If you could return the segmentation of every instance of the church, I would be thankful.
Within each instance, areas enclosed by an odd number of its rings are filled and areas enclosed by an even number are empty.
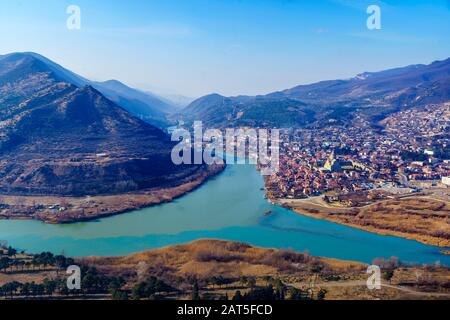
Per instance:
[[[341,172],[351,170],[356,170],[356,168],[352,161],[348,161],[344,160],[336,159],[335,155],[335,151],[333,150],[326,162],[321,170],[324,171],[337,172]]]

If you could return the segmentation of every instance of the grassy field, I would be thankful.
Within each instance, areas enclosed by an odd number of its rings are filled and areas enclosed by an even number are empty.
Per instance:
[[[64,268],[58,267],[49,260],[45,266],[28,264],[24,270],[18,263],[12,263],[11,267],[0,270],[0,291],[11,282],[39,284],[48,287],[49,280],[58,284],[58,288],[52,294],[40,293],[23,297],[21,286],[11,294],[3,296],[8,299],[26,298],[55,299],[185,299],[229,299],[236,296],[238,290],[240,295],[250,300],[261,298],[261,294],[267,294],[267,290],[271,291],[270,299],[292,299],[296,300],[323,299],[341,300],[352,299],[450,299],[450,269],[438,266],[417,267],[405,266],[395,259],[381,260],[375,262],[382,268],[383,286],[378,290],[368,290],[366,283],[368,277],[366,264],[311,256],[307,253],[298,253],[287,250],[279,250],[260,248],[241,243],[215,240],[201,240],[191,243],[138,253],[121,257],[94,257],[79,259],[70,262],[82,267],[82,290],[78,292],[68,292],[63,288],[66,277]],[[17,254],[8,258],[14,261],[37,261],[35,257]]]
[[[225,295],[231,298],[237,290],[244,292],[251,290],[248,284],[244,284],[242,279],[255,279],[255,286],[263,287],[275,281],[280,281],[288,288],[296,288],[303,292],[310,292],[314,298],[322,290],[326,290],[326,299],[426,299],[439,298],[450,299],[450,269],[438,267],[401,267],[395,259],[378,261],[383,270],[394,270],[390,281],[385,281],[381,290],[369,290],[366,285],[367,275],[367,265],[361,263],[309,256],[307,253],[295,253],[290,251],[259,248],[240,243],[215,240],[201,240],[189,244],[173,246],[161,249],[148,251],[123,257],[97,258],[82,259],[83,264],[94,266],[100,271],[112,276],[128,276],[127,282],[134,283],[138,278],[153,275],[172,285],[176,285],[188,293],[190,289],[189,279],[196,279],[201,287],[201,292],[210,296],[219,297]],[[228,280],[219,285],[213,283],[217,277]],[[176,298],[189,298],[189,294],[184,294]]]
[[[381,234],[398,236],[419,241],[426,244],[443,247],[450,247],[450,203],[447,201],[435,199],[428,197],[409,197],[377,202],[366,206],[350,208],[340,207],[324,204],[317,200],[313,201],[297,200],[284,200],[281,203],[299,213],[315,218],[324,219],[358,228],[368,231]]]

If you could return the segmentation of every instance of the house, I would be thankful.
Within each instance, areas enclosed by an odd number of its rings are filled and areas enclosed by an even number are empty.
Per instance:
[[[450,186],[450,177],[442,177],[442,183],[447,186]]]

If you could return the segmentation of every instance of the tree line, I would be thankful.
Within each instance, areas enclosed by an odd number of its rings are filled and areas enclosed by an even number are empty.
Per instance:
[[[94,294],[104,294],[111,295],[115,299],[123,299],[128,297],[127,293],[121,290],[125,283],[124,279],[120,277],[110,277],[100,274],[95,267],[81,266],[81,290],[69,290],[67,284],[67,279],[63,277],[56,279],[44,279],[42,283],[29,282],[23,283],[13,281],[0,286],[0,296],[7,298],[15,298],[22,297],[26,298],[33,297],[51,297],[56,294],[60,296],[80,296]]]
[[[17,256],[17,250],[10,247],[5,250],[0,251],[0,272],[7,272],[31,270],[39,270],[44,269],[50,266],[56,267],[59,270],[63,269],[70,265],[74,264],[74,260],[63,255],[55,255],[50,252],[44,252],[19,258]]]

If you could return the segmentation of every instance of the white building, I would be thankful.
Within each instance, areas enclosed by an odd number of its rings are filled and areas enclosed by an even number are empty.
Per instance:
[[[447,186],[450,186],[450,177],[442,177],[442,183]]]

